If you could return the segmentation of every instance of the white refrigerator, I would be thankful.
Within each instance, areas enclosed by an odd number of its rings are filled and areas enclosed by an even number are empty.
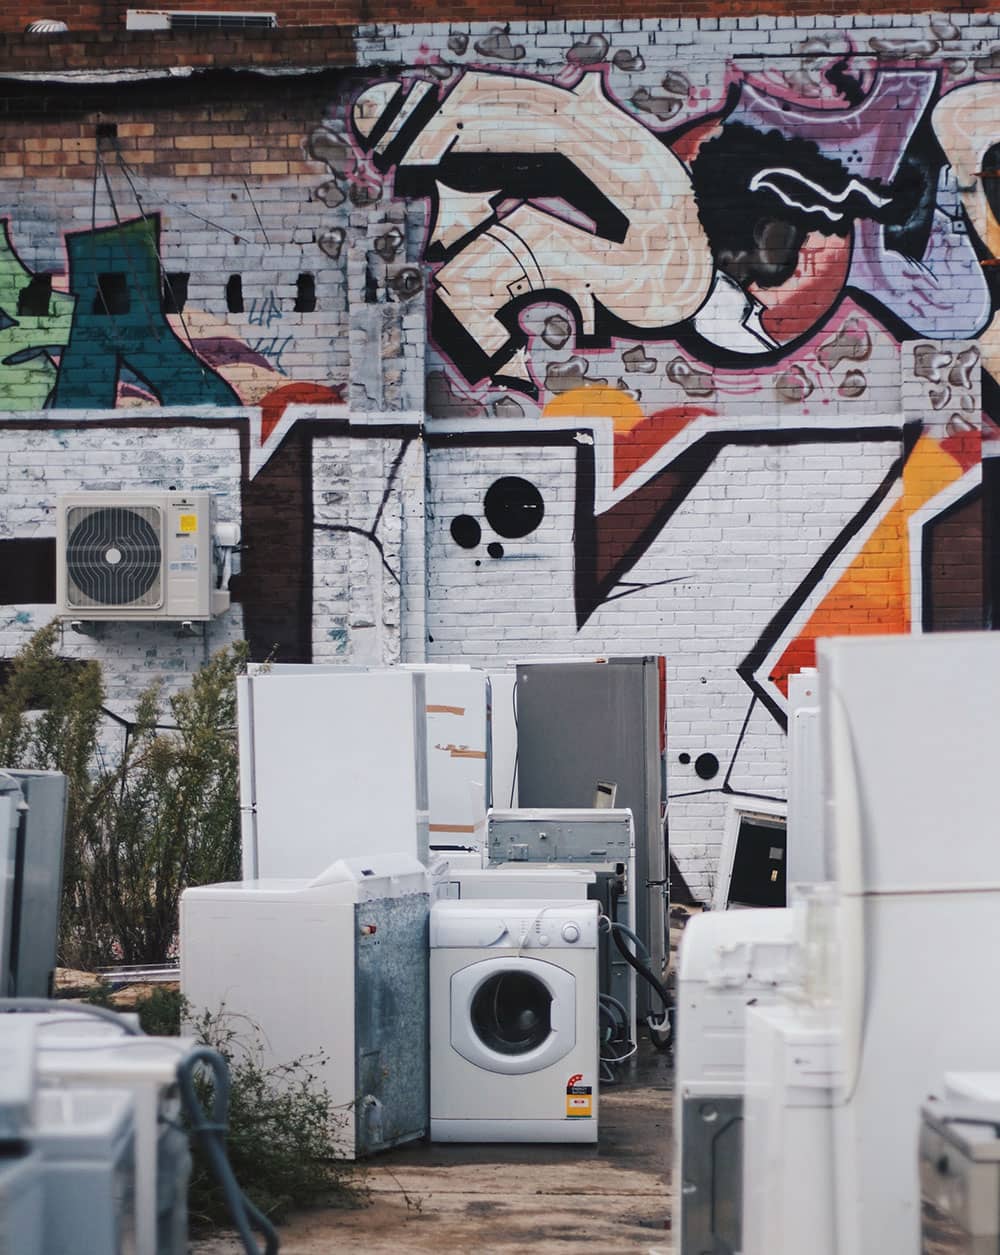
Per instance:
[[[818,652],[827,828],[840,892],[836,948],[839,970],[834,999],[842,1040],[832,1124],[837,1255],[911,1255],[920,1249],[918,1141],[920,1107],[945,1071],[989,1070],[1000,1061],[1000,827],[998,812],[996,732],[1000,718],[1000,634],[953,634],[821,641]]]
[[[262,668],[239,678],[237,686],[243,879],[317,876],[336,860],[402,852],[428,862],[427,735],[424,675],[408,671],[338,671],[319,667],[300,671]]]

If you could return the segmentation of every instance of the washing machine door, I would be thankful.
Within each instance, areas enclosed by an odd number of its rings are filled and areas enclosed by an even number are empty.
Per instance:
[[[574,975],[556,964],[529,958],[508,957],[483,960],[470,965],[451,975],[451,1045],[460,1055],[474,1065],[493,1072],[511,1075],[538,1071],[562,1059],[576,1044],[576,983]]]

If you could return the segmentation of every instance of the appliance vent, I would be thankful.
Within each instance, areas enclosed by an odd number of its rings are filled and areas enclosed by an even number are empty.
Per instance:
[[[74,506],[67,511],[65,556],[67,577],[67,605],[71,608],[115,607],[119,606],[155,608],[162,605],[162,517],[159,508],[149,505],[120,506]]]
[[[277,29],[277,15],[272,12],[233,12],[126,10],[126,29],[135,30],[206,30],[229,31],[256,29]]]

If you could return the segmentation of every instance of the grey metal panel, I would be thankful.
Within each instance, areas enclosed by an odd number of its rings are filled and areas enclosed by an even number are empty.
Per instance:
[[[429,959],[428,938],[429,894],[412,894],[397,898],[372,900],[355,906],[356,936],[355,1024],[356,1028],[356,1144],[359,1157],[423,1136],[429,1127]],[[374,926],[374,932],[362,934],[365,926]]]
[[[6,996],[13,991],[11,964],[16,945],[15,931],[18,909],[17,902],[20,878],[17,859],[18,841],[19,807],[23,799],[18,783],[7,773],[0,772],[0,996]]]
[[[66,811],[68,790],[67,779],[63,773],[52,771],[11,770],[8,774],[18,782],[29,808],[26,815],[23,868],[20,887],[21,905],[14,977],[16,995],[24,997],[50,997],[52,976],[56,965],[62,886]]]
[[[683,1121],[683,1160],[678,1195],[681,1199],[681,1229],[679,1255],[738,1255],[742,1242],[743,1121],[743,1098],[730,1096],[698,1096],[683,1098],[681,1117]]]
[[[606,662],[526,663],[517,666],[518,794],[521,807],[592,807],[597,781],[617,783],[616,806],[631,808],[635,819],[637,883],[648,888],[636,897],[636,928],[660,970],[667,958],[666,855],[661,816],[661,774],[658,659],[652,655],[629,658],[610,658]],[[652,1008],[648,986],[640,981],[639,1004],[643,1014]]]
[[[521,811],[513,814],[491,813],[488,819],[488,851],[491,862],[536,862],[629,863],[631,836],[627,817],[600,812],[594,821],[556,815],[532,816]]]

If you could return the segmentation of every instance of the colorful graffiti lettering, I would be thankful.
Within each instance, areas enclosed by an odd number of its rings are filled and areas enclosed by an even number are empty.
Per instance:
[[[813,662],[816,637],[841,631],[903,631],[932,625],[935,602],[920,565],[940,511],[976,503],[980,490],[979,353],[987,370],[1000,348],[987,257],[1000,242],[989,171],[1000,84],[964,84],[941,96],[941,71],[832,61],[822,84],[783,81],[774,93],[761,78],[731,76],[724,99],[691,111],[673,132],[662,127],[686,105],[691,83],[679,75],[664,77],[665,96],[634,93],[629,104],[651,118],[648,126],[609,91],[607,40],[555,80],[470,67],[442,86],[424,79],[370,85],[354,100],[350,117],[361,158],[392,179],[394,196],[429,202],[424,258],[432,273],[429,331],[445,372],[430,378],[430,406],[443,416],[533,417],[511,393],[538,405],[537,418],[562,424],[609,420],[612,444],[590,440],[577,453],[573,547],[573,599],[578,633],[610,602],[692,577],[650,570],[652,553],[669,554],[672,530],[733,450],[813,448],[819,458],[876,457],[878,472],[849,516],[820,529],[824,539],[815,565],[765,617],[736,670],[762,707],[782,721],[788,671]],[[489,529],[465,509],[448,520],[451,542],[465,554],[528,558],[485,513]],[[898,379],[911,373],[921,397],[901,417],[879,422],[878,389],[899,416]],[[483,502],[502,485],[528,482],[501,474]],[[531,518],[539,525],[546,509],[541,495]],[[908,357],[904,344],[927,339]]]
[[[736,365],[793,351],[848,293],[858,296],[913,335],[971,339],[990,322],[991,296],[964,213],[959,172],[975,163],[966,116],[983,110],[985,83],[940,104],[932,117],[946,160],[936,155],[930,125],[938,75],[931,71],[881,70],[862,99],[845,110],[794,106],[747,83],[737,84],[723,113],[690,122],[675,135],[653,132],[608,96],[601,71],[585,72],[572,88],[519,76],[471,70],[441,96],[430,83],[378,84],[361,93],[353,108],[354,132],[380,172],[394,170],[396,195],[431,199],[431,226],[424,257],[436,266],[432,329],[438,346],[471,385],[485,380],[538,397],[520,315],[528,306],[553,298],[571,314],[578,349],[607,347],[616,333],[646,340],[676,339],[707,363]],[[518,136],[508,149],[497,144],[498,133]]]
[[[175,334],[162,311],[157,217],[153,215],[106,228],[69,234],[66,239],[69,268],[68,293],[51,289],[51,276],[32,275],[20,262],[11,245],[8,222],[4,219],[0,272],[0,407],[10,410],[40,408],[114,408],[122,381],[132,380],[133,389],[165,405],[238,404],[237,394],[214,370]]]

